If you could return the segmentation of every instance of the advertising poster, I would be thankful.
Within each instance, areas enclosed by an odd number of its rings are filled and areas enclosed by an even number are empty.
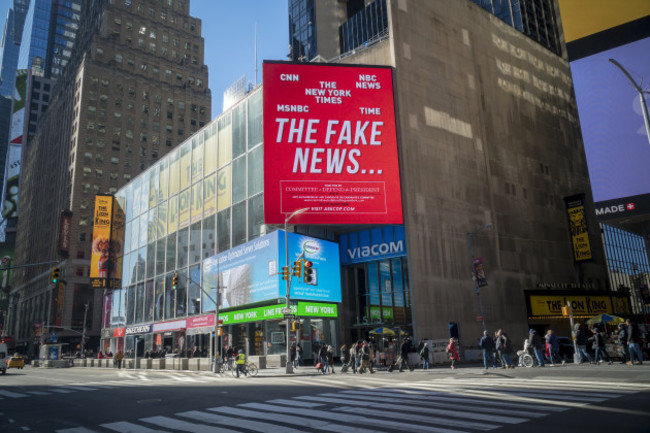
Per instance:
[[[264,83],[264,158],[265,224],[279,224],[294,211],[305,208],[310,210],[294,218],[296,224],[399,224],[403,223],[393,92],[392,69],[388,67],[368,67],[276,62],[265,62],[263,67]]]
[[[97,195],[95,198],[95,207],[93,223],[93,234],[90,276],[91,287],[96,288],[107,288],[111,287],[111,283],[110,278],[114,275],[117,270],[117,257],[122,250],[122,240],[111,241],[113,210],[113,196],[105,195]],[[123,228],[124,225],[124,219],[122,217],[121,224]]]
[[[216,290],[218,285],[221,295],[221,308],[225,309],[250,304],[282,298],[286,297],[286,282],[278,273],[285,264],[285,239],[283,231],[276,231],[205,260],[203,264],[203,273],[204,289],[216,300]],[[293,277],[290,296],[294,299],[327,302],[341,302],[341,283],[338,244],[289,232],[289,260],[291,264],[300,257],[310,261],[313,278],[307,283],[304,278]]]
[[[122,244],[125,237],[125,214],[122,208],[114,198],[113,203],[113,207],[111,229],[111,250],[110,263],[113,265],[109,275],[109,288],[117,288],[121,287],[121,282],[123,259],[123,251]]]
[[[584,194],[565,198],[569,220],[571,238],[574,255],[574,261],[578,262],[592,259],[592,254],[590,244],[588,228],[585,212],[584,201]]]

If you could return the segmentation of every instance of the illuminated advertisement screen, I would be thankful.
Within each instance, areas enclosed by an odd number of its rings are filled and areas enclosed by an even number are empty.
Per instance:
[[[263,97],[264,123],[264,200],[266,224],[280,224],[294,211],[306,208],[310,209],[291,220],[297,224],[401,224],[403,220],[399,174],[392,78],[392,69],[387,67],[370,67],[274,62],[265,62],[263,67],[264,81]]]
[[[203,286],[212,299],[216,299],[216,290],[218,286],[221,293],[221,308],[229,308],[282,298],[286,297],[286,282],[279,273],[285,265],[285,240],[284,231],[277,231],[236,247],[205,260],[203,264]],[[289,260],[291,264],[301,257],[311,261],[312,277],[309,282],[304,278],[292,277],[290,297],[294,299],[330,302],[341,302],[340,264],[338,244],[289,232]]]
[[[650,37],[639,40],[574,61],[571,66],[593,194],[598,216],[604,217],[611,213],[620,215],[637,212],[646,195],[650,193],[650,171],[647,166],[650,159],[650,139],[639,95],[631,80],[641,84],[641,78],[650,76]],[[632,197],[615,206],[610,204],[620,199]],[[616,63],[630,73],[628,77]],[[599,206],[599,201],[609,205]]]

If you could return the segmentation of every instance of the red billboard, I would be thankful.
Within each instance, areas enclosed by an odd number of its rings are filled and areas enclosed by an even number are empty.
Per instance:
[[[264,200],[266,224],[282,224],[287,216],[300,209],[310,209],[292,219],[293,224],[403,224],[392,79],[392,67],[379,67],[273,62],[264,62],[263,72],[264,80],[263,96],[264,124]]]

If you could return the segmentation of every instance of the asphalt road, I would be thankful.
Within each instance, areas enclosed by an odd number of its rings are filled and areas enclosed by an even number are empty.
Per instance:
[[[300,369],[294,376],[285,375],[283,370],[263,370],[258,377],[237,379],[228,373],[222,376],[206,373],[78,368],[60,369],[26,368],[22,370],[11,370],[0,378],[0,432],[50,432],[73,433],[117,431],[139,433],[183,431],[190,432],[292,432],[313,431],[344,432],[479,432],[483,431],[508,432],[650,432],[650,364],[641,366],[609,365],[591,365],[507,370],[497,369],[484,374],[481,368],[437,369],[399,373],[353,374],[315,375],[313,368]]]

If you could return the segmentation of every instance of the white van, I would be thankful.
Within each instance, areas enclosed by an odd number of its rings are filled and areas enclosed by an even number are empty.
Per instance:
[[[0,343],[0,370],[3,375],[6,374],[9,356],[8,358],[8,349],[6,344],[2,343]]]

